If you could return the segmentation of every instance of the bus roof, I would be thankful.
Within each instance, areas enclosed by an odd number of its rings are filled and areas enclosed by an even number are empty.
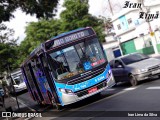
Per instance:
[[[57,36],[53,37],[50,39],[42,43],[31,52],[29,56],[21,65],[21,66],[25,63],[31,58],[44,47],[41,47],[46,43],[56,39],[59,38],[60,38],[69,34],[74,33],[80,31],[86,30],[87,29],[92,27],[82,27],[84,28],[80,28],[73,30],[71,30],[71,31],[60,34]]]
[[[30,57],[31,56],[33,55],[41,49],[43,44],[45,43],[56,39],[67,35],[68,34],[69,34],[80,31],[87,29],[85,28],[90,28],[88,27],[84,28],[80,28],[67,32],[61,34],[57,36],[53,37],[49,40],[42,43],[30,53]]]
[[[49,40],[53,40],[67,35],[68,34],[69,34],[80,31],[87,29],[86,28],[90,28],[89,27],[85,27],[85,28],[80,28],[67,32],[57,35],[59,36],[53,37]]]

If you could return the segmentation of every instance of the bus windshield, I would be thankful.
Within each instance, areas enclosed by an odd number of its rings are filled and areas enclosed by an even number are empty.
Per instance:
[[[84,41],[60,50],[58,51],[52,51],[48,54],[50,55],[51,67],[53,68],[53,72],[57,80],[62,80],[76,75],[89,70],[102,64],[106,61],[106,60],[102,51],[102,49],[97,38],[92,38],[94,39],[86,40]]]

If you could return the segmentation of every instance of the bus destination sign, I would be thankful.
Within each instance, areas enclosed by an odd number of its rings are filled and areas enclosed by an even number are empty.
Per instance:
[[[64,44],[75,40],[79,39],[83,37],[85,37],[89,35],[90,35],[88,30],[83,30],[85,31],[82,31],[69,35],[59,39],[54,40],[54,45],[51,47],[56,47],[56,46]]]

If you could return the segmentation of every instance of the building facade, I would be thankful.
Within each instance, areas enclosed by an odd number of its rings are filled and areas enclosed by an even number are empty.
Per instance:
[[[146,2],[145,5],[142,9],[136,8],[125,8],[113,17],[112,20],[116,36],[115,36],[118,41],[121,51],[123,55],[135,52],[138,52],[143,53],[148,55],[151,54],[156,54],[160,53],[160,25],[159,23],[160,19],[159,15],[160,11],[160,1],[149,1],[151,2]],[[149,14],[151,15],[149,19],[145,18],[145,14]],[[140,13],[143,12],[144,12],[143,18],[144,19],[140,18]],[[157,15],[157,17],[153,17],[153,15]]]

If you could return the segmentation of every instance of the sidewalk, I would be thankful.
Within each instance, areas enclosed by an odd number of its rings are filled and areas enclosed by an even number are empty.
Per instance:
[[[2,104],[0,107],[0,118],[1,120],[6,119],[6,117],[2,117],[2,112],[18,112],[19,113],[23,112],[32,111],[29,109],[24,105],[19,102],[18,101],[19,105],[19,110],[17,104],[15,97],[7,97],[6,99],[5,97],[4,103],[4,107]],[[24,119],[17,117],[13,117],[15,118],[7,118],[8,120],[12,119],[17,120],[22,120]]]
[[[0,111],[3,111],[1,112],[6,111],[10,112],[17,109],[14,107],[17,106],[16,102],[12,97],[8,97],[6,98],[5,98],[4,102],[4,106],[2,106],[0,107]]]

